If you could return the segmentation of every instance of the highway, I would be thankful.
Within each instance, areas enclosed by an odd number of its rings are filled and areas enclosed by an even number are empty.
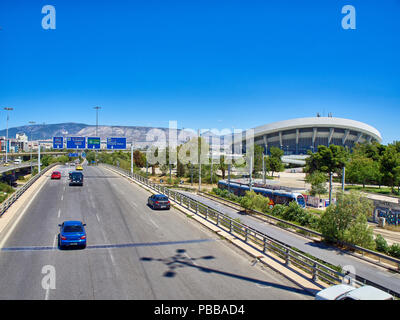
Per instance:
[[[186,300],[197,299],[261,299],[265,300],[288,299],[314,299],[309,294],[279,274],[255,262],[241,251],[181,212],[173,208],[169,211],[154,211],[146,205],[149,192],[124,178],[104,168],[84,166],[84,187],[69,186],[67,178],[70,167],[59,166],[62,176],[62,180],[53,180],[49,178],[28,207],[8,238],[0,239],[3,244],[0,253],[0,299],[47,299],[51,300],[70,299],[174,299]],[[66,220],[82,220],[86,225],[88,243],[86,249],[75,249],[59,250],[57,245],[58,225]],[[43,286],[43,280],[46,275],[45,266],[55,267],[55,289]]]

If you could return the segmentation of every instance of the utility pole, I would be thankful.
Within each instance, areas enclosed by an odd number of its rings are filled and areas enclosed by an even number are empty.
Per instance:
[[[96,138],[98,134],[98,110],[102,108],[98,106],[95,106],[94,108],[96,111]]]
[[[199,162],[199,193],[201,190],[201,140],[200,129],[198,129],[198,148],[199,152],[198,156]]]
[[[133,144],[131,141],[131,177],[133,177]]]
[[[40,140],[38,143],[38,172],[39,174],[41,170],[41,166],[40,153]]]
[[[345,166],[343,167],[342,176],[342,190],[344,193],[345,187]]]
[[[264,187],[266,183],[266,179],[265,164],[265,157],[263,152],[262,154],[262,160],[263,176],[263,183]]]
[[[231,172],[231,163],[229,163],[228,166],[228,190],[230,193],[230,188]]]
[[[98,110],[102,108],[98,106],[95,106],[94,108],[96,111],[96,139],[98,136]],[[97,166],[97,156],[98,150],[95,150],[95,160]],[[101,145],[101,138],[100,140],[100,147]]]
[[[8,131],[8,127],[9,113],[8,111],[12,111],[14,109],[12,108],[6,107],[2,108],[7,111],[7,122],[6,135],[6,158],[5,162],[7,163],[8,161],[8,152],[9,146]]]
[[[332,197],[332,172],[329,172],[329,205],[331,205]]]
[[[249,168],[250,166],[249,171],[249,188],[251,192],[252,190],[252,157],[250,154],[250,164]]]
[[[210,154],[211,162],[210,170],[210,174],[211,186],[213,183],[213,160],[212,155],[213,157],[212,150],[211,148]],[[211,147],[212,149],[212,146]]]

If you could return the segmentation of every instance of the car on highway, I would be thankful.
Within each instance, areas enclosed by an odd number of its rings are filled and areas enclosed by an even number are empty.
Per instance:
[[[7,162],[3,164],[5,165],[3,166],[9,166],[11,164]]]
[[[388,293],[372,286],[367,285],[357,288],[349,285],[343,284],[338,284],[322,290],[317,293],[315,297],[316,300],[394,300],[394,297]]]
[[[61,173],[58,171],[53,171],[51,175],[51,179],[61,179]]]
[[[70,180],[69,184],[70,186],[74,185],[78,185],[83,186],[84,177],[82,173],[83,172],[81,172],[74,171],[70,173]]]
[[[87,243],[86,233],[85,228],[86,224],[85,224],[80,221],[70,220],[62,222],[62,224],[57,225],[60,227],[59,240],[59,248],[61,249],[68,246],[73,246],[85,248]]]
[[[77,165],[76,168],[76,170],[81,170],[79,171],[83,170],[83,167],[81,165]]]
[[[151,208],[156,209],[165,209],[169,210],[170,208],[170,202],[167,196],[166,196],[162,194],[157,194],[150,196],[148,199],[148,204]]]

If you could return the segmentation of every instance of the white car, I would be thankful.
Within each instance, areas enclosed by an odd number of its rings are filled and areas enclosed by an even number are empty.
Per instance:
[[[394,300],[393,296],[381,290],[374,287],[368,285],[357,288],[349,285],[343,284],[338,284],[340,285],[335,285],[320,291],[316,295],[315,299],[318,300]]]

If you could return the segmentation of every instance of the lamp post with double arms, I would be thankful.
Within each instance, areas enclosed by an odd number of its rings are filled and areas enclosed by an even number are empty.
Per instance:
[[[7,111],[7,122],[6,135],[6,163],[8,162],[8,147],[9,143],[8,138],[8,127],[9,113],[8,111],[12,111],[14,109],[9,107],[4,107],[3,109]]]
[[[33,121],[29,121],[29,123],[31,126],[29,131],[30,133],[30,141],[31,139],[30,148],[30,159],[31,171],[31,175],[32,173],[32,151],[33,147],[32,134],[32,125],[33,125],[37,122]]]

